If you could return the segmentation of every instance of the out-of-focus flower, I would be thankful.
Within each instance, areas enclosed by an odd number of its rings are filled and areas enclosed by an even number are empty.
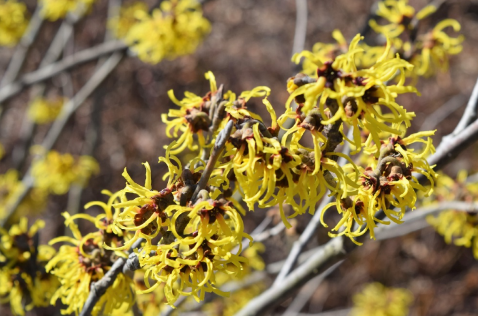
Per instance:
[[[73,237],[62,236],[51,240],[50,244],[61,242],[67,242],[73,245],[61,245],[58,253],[49,261],[46,267],[47,271],[57,276],[62,286],[56,291],[51,300],[51,304],[54,304],[59,298],[66,308],[62,310],[62,314],[79,313],[83,307],[89,294],[91,282],[97,281],[103,277],[105,273],[109,270],[118,257],[126,257],[127,255],[123,252],[106,250],[100,246],[104,243],[104,235],[98,231],[82,236],[76,224],[70,218],[69,213],[63,213],[66,219],[65,223],[71,229]],[[120,273],[115,280],[112,286],[108,288],[93,309],[92,314],[96,315],[101,312],[103,314],[109,315],[116,309],[122,308],[126,303],[130,309],[134,301],[134,291],[132,287],[132,280],[124,274]],[[123,241],[119,238],[113,241],[117,245]]]
[[[0,218],[4,218],[12,205],[14,205],[24,189],[24,186],[19,178],[18,170],[10,169],[4,174],[0,174]],[[19,220],[19,217],[32,214],[41,211],[45,205],[48,193],[41,189],[35,188],[31,190],[18,207],[14,215],[13,221]]]
[[[44,18],[53,21],[64,18],[68,13],[72,13],[78,10],[88,10],[95,0],[39,0],[40,4],[42,7],[41,13]]]
[[[172,1],[162,1],[160,9],[155,9],[150,15],[146,12],[136,11],[136,18],[140,20],[131,27],[125,39],[133,51],[137,53],[139,58],[144,61],[150,63],[159,63],[163,58],[172,59],[181,56],[193,53],[202,41],[204,37],[210,30],[210,24],[203,16],[200,4],[194,0],[170,0]]]
[[[54,292],[59,285],[57,278],[45,272],[45,266],[50,259],[54,256],[55,251],[52,247],[45,245],[38,245],[38,231],[45,226],[44,221],[37,221],[28,229],[28,220],[23,216],[18,224],[14,224],[8,232],[0,227],[0,285],[0,302],[10,304],[13,315],[25,315],[25,311],[30,310],[35,307],[47,307]]]
[[[469,213],[462,211],[452,210],[443,211],[436,216],[428,216],[427,220],[430,225],[434,227],[437,232],[442,235],[447,243],[452,243],[458,246],[471,247],[475,258],[478,259],[478,215],[474,213]],[[478,201],[478,183],[467,181],[467,172],[463,170],[457,174],[456,181],[442,173],[439,176],[434,194],[432,196],[423,199],[423,205],[429,205],[439,203],[442,201],[462,201],[470,203]]]
[[[0,46],[12,46],[16,44],[22,36],[28,26],[27,9],[24,3],[19,2],[16,0],[0,0]]]
[[[369,21],[370,26],[378,33],[380,33],[389,38],[398,38],[405,30],[409,30],[413,28],[412,22],[414,18],[420,20],[428,16],[436,11],[436,7],[432,5],[429,5],[425,7],[416,14],[414,8],[408,4],[408,0],[385,0],[377,2],[378,8],[376,12],[377,15],[389,21],[390,23],[386,25],[380,25],[373,19]]]
[[[38,124],[44,124],[49,123],[55,120],[58,115],[59,115],[66,100],[65,98],[59,98],[51,101],[41,97],[34,99],[30,105],[28,111],[28,115],[30,119],[34,122]]]
[[[123,5],[120,10],[119,16],[113,17],[108,23],[109,28],[111,28],[117,38],[125,38],[129,30],[139,21],[139,17],[146,15],[149,8],[145,2],[135,2],[128,5]]]
[[[388,288],[379,283],[372,283],[365,286],[363,290],[353,296],[354,307],[351,312],[351,316],[405,316],[409,314],[409,307],[413,300],[413,295],[408,290],[399,288]]]
[[[451,27],[455,32],[459,32],[461,28],[460,24],[455,19],[446,19],[437,24],[429,33],[427,33],[420,37],[417,46],[417,53],[415,53],[411,59],[411,63],[416,66],[413,71],[416,75],[428,77],[434,74],[437,68],[438,69],[444,72],[448,70],[449,56],[458,54],[463,50],[462,44],[464,37],[462,34],[455,38],[449,36],[444,30],[445,29]]]
[[[80,156],[77,160],[71,154],[61,154],[55,151],[50,151],[40,160],[34,162],[32,169],[32,175],[35,180],[34,186],[48,192],[60,195],[65,194],[73,183],[81,185],[85,185],[91,176],[99,171],[99,167],[98,164],[94,158],[90,156]]]

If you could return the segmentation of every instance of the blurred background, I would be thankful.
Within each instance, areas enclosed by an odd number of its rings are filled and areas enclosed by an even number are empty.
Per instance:
[[[125,187],[121,172],[126,166],[131,176],[141,182],[145,175],[141,162],[149,161],[152,167],[153,187],[162,189],[165,166],[156,164],[158,157],[164,155],[163,146],[170,143],[160,116],[175,106],[166,94],[172,88],[179,99],[186,90],[202,96],[210,89],[204,73],[210,69],[215,75],[218,83],[237,93],[264,84],[272,89],[270,100],[279,116],[287,99],[286,80],[298,71],[291,61],[296,19],[296,2],[292,0],[212,0],[204,4],[203,9],[213,28],[195,54],[171,60],[164,60],[156,65],[147,64],[132,56],[125,58],[94,94],[84,103],[69,121],[55,147],[58,152],[83,155],[86,148],[91,148],[91,155],[99,162],[100,172],[91,177],[88,185],[82,192],[79,206],[94,200],[107,200],[100,192],[104,189],[115,191]],[[368,282],[380,282],[386,286],[407,288],[414,296],[410,315],[476,315],[478,308],[478,266],[471,249],[446,244],[441,236],[429,227],[402,237],[385,241],[369,241],[347,258],[343,264],[320,284],[308,290],[314,293],[302,313],[318,313],[324,311],[352,307],[352,296]],[[422,96],[402,95],[397,100],[408,110],[417,113],[409,133],[427,128],[438,129],[434,139],[436,146],[442,137],[452,132],[462,113],[478,76],[478,1],[452,0],[444,3],[433,19],[454,18],[460,22],[465,39],[462,53],[451,58],[449,71],[428,79],[420,78],[417,87]],[[305,49],[311,49],[315,42],[333,43],[331,32],[339,28],[348,40],[364,27],[374,1],[362,0],[309,1]],[[31,91],[27,90],[6,102],[0,123],[0,143],[4,145],[5,155],[0,161],[0,175],[15,165],[14,152],[22,138],[22,126]],[[88,15],[75,25],[71,43],[65,51],[67,55],[101,43],[104,37],[108,0],[97,0]],[[265,249],[262,255],[266,265],[286,258],[293,243],[305,228],[311,216],[306,214],[297,218],[294,227],[264,241]],[[43,218],[48,225],[40,237],[43,243],[64,233],[62,212],[67,210],[71,194],[50,196],[44,212],[31,218]],[[47,81],[47,96],[63,95],[67,84],[73,93],[79,90],[94,70],[96,62],[90,62],[70,70]],[[26,74],[37,68],[61,22],[45,22],[22,70]],[[453,178],[460,169],[467,169],[470,174],[478,171],[478,147],[474,144],[445,169]],[[251,232],[267,214],[263,209],[248,213],[244,220],[247,232]],[[0,72],[5,71],[15,49],[2,47],[0,51]],[[316,238],[307,248],[311,249],[328,241],[327,229],[320,228]],[[32,144],[40,144],[50,125],[46,124],[37,127]],[[444,107],[452,110],[443,120],[434,118],[432,114]],[[267,113],[260,102],[249,107],[259,114]],[[36,1],[25,0],[29,12],[35,12]],[[417,9],[424,7],[428,1],[409,1]],[[274,311],[281,314],[290,303],[288,299]],[[29,159],[20,168],[20,174],[28,169]],[[2,309],[0,313],[7,315],[8,310]],[[93,208],[89,213],[96,215]],[[85,224],[84,230],[91,229]]]

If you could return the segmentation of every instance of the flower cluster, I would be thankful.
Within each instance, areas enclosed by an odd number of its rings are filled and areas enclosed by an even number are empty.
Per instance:
[[[49,123],[55,120],[60,113],[66,100],[66,99],[62,98],[58,98],[54,100],[48,100],[44,98],[40,97],[33,100],[29,106],[28,113],[29,118],[34,122],[38,124],[44,124]]]
[[[81,156],[76,160],[71,154],[61,154],[55,151],[50,151],[42,159],[35,162],[32,169],[32,175],[35,180],[35,187],[40,189],[46,192],[50,192],[58,195],[65,194],[69,189],[72,184],[85,185],[91,176],[99,171],[98,163],[91,156]]]
[[[128,182],[126,188],[118,193],[125,198],[127,193],[136,194],[136,198],[113,204],[114,207],[122,210],[115,222],[124,231],[135,231],[134,236],[120,248],[104,245],[106,249],[124,250],[130,248],[139,237],[145,238],[146,242],[141,251],[137,253],[141,267],[145,270],[144,281],[148,289],[142,293],[152,292],[158,287],[163,287],[167,303],[172,305],[180,295],[190,295],[198,300],[203,299],[206,291],[224,295],[215,285],[215,272],[220,271],[237,276],[243,272],[242,264],[246,259],[240,256],[243,238],[250,237],[244,232],[242,219],[231,203],[224,197],[218,196],[217,191],[207,187],[200,191],[196,199],[192,201],[194,188],[201,176],[201,168],[182,170],[181,165],[176,157],[170,155],[169,147],[165,157],[160,157],[160,161],[167,164],[169,171],[165,176],[169,178],[167,187],[159,191],[152,189],[150,165],[145,162],[146,180],[144,186],[137,184],[126,171],[122,174]],[[161,232],[161,238],[159,242],[152,241]]]
[[[105,214],[99,215],[96,219],[80,214],[72,217],[67,213],[62,213],[65,217],[65,225],[71,229],[72,237],[64,236],[53,239],[49,243],[67,242],[72,245],[62,245],[57,254],[46,264],[46,270],[57,277],[60,283],[51,299],[51,304],[55,304],[58,299],[67,307],[62,310],[62,314],[80,313],[89,294],[91,282],[100,280],[119,257],[128,257],[125,252],[107,250],[101,246],[107,244],[117,246],[123,242],[124,237],[115,235],[111,224],[113,220],[110,207],[112,203],[117,197],[113,195],[107,205],[103,203]],[[100,299],[93,309],[93,315],[102,314],[110,315],[113,311],[122,308],[125,303],[128,310],[133,305],[135,295],[131,278],[121,273],[115,280],[113,284]],[[76,218],[86,218],[98,225],[99,230],[83,236],[74,222]]]
[[[478,214],[455,210],[448,210],[439,213],[437,216],[427,216],[428,223],[435,228],[438,233],[443,236],[446,242],[455,244],[457,246],[471,247],[473,250],[474,257],[478,259]],[[433,196],[423,201],[425,205],[433,204],[437,202],[446,201],[462,201],[470,203],[478,201],[478,183],[474,181],[469,181],[467,175],[467,171],[463,171],[458,174],[456,181],[444,174],[440,174],[437,183],[436,191]]]
[[[0,0],[0,46],[12,46],[16,44],[22,36],[26,29],[28,24],[27,9],[24,3],[19,2],[16,0]]]
[[[399,288],[388,288],[379,283],[372,283],[365,286],[363,290],[353,296],[354,307],[353,308],[350,315],[355,316],[404,316],[409,315],[409,307],[413,300],[413,296],[408,290]]]
[[[440,22],[426,32],[419,32],[424,28],[418,28],[421,21],[438,10],[432,3],[416,13],[414,8],[408,4],[408,0],[379,0],[376,15],[388,24],[382,24],[372,19],[369,23],[372,29],[386,38],[390,41],[390,49],[381,45],[370,46],[360,41],[356,46],[363,51],[355,53],[355,63],[359,69],[368,68],[377,62],[385,52],[389,58],[398,54],[415,67],[406,67],[405,76],[416,78],[420,76],[428,77],[435,74],[437,70],[447,71],[449,56],[459,54],[462,49],[463,36],[453,37],[448,34],[445,29],[459,32],[461,27],[457,20],[451,19],[446,19]],[[305,51],[295,56],[293,60],[297,63],[304,57],[303,72],[310,76],[315,76],[316,65],[332,61],[339,55],[347,52],[347,44],[340,31],[336,30],[332,34],[337,43],[335,44],[316,43],[311,51]]]
[[[130,29],[139,21],[139,17],[143,16],[148,14],[148,7],[146,3],[142,2],[135,2],[128,5],[123,5],[120,10],[119,15],[112,18],[109,22],[109,28],[112,29],[116,37],[122,39],[126,37]]]
[[[157,63],[166,58],[171,59],[194,52],[204,37],[210,30],[210,25],[207,19],[203,17],[201,8],[198,2],[194,0],[172,0],[162,2],[159,9],[155,9],[151,14],[145,11],[133,7],[130,12],[123,11],[123,18],[118,19],[118,35],[120,30],[125,30],[129,28],[125,37],[125,41],[138,56],[142,60],[149,63]],[[131,14],[132,12],[138,21],[129,27],[126,22],[131,23]]]
[[[30,310],[35,307],[43,307],[48,306],[54,291],[58,283],[56,277],[46,273],[45,266],[50,259],[55,255],[55,251],[52,247],[45,245],[39,245],[39,239],[38,232],[46,224],[42,221],[37,221],[29,229],[27,220],[24,216],[18,224],[12,226],[8,232],[0,227],[0,282],[2,285],[0,288],[0,302],[4,303],[9,302],[13,315],[25,315],[25,311]]]
[[[44,18],[53,21],[64,18],[68,13],[72,13],[80,11],[86,11],[93,4],[95,0],[40,0],[39,2],[42,7],[41,13]]]
[[[15,204],[25,187],[19,178],[19,172],[13,169],[9,169],[5,174],[0,174],[0,219],[6,218],[5,217],[11,207]],[[15,215],[16,218],[41,211],[45,205],[48,193],[43,190],[38,188],[35,188],[30,191],[17,208]]]

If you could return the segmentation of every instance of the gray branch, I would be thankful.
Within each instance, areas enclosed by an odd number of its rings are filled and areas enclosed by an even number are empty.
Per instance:
[[[102,56],[117,52],[121,52],[126,50],[128,46],[121,41],[117,40],[114,40],[86,49],[69,56],[62,60],[21,76],[19,80],[6,85],[0,89],[0,103],[8,99],[22,91],[24,88],[33,84],[41,82],[50,78],[64,71],[79,65],[96,59]]]
[[[232,120],[230,120],[222,131],[218,135],[211,153],[210,157],[198,183],[194,192],[191,200],[195,201],[200,191],[205,188],[212,172],[213,172],[216,163],[225,146],[228,139],[232,131],[234,125]]]
[[[52,149],[66,125],[69,119],[72,115],[106,78],[115,68],[123,56],[123,53],[115,53],[94,73],[90,79],[75,96],[75,97],[66,103],[57,119],[53,124],[43,142],[42,145],[46,153]],[[16,201],[9,207],[5,216],[0,222],[0,227],[4,226],[16,209],[27,195],[29,191],[33,188],[34,180],[31,175],[31,166],[22,180],[23,187],[24,187]]]
[[[108,272],[98,281],[91,284],[90,289],[90,293],[88,297],[82,310],[79,315],[82,316],[87,316],[91,315],[92,310],[96,304],[109,287],[112,286],[117,277],[121,273],[125,273],[139,269],[139,263],[135,254],[132,250],[139,248],[144,240],[145,239],[139,238],[133,245],[129,251],[129,255],[128,259],[122,258],[117,259]]]

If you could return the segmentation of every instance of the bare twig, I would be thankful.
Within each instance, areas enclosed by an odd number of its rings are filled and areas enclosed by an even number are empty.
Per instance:
[[[324,279],[324,275],[318,275],[306,283],[305,285],[299,292],[293,301],[289,305],[287,309],[283,315],[286,316],[297,316],[302,309],[312,296],[315,292],[318,287]]]
[[[468,126],[474,121],[478,118],[478,80],[477,80],[464,112],[460,121],[456,127],[452,134],[451,134],[446,137],[454,137],[460,133]]]
[[[44,81],[64,71],[76,66],[96,59],[102,56],[117,52],[121,52],[126,50],[128,46],[121,41],[117,40],[114,40],[80,51],[58,62],[41,68],[35,71],[23,75],[19,80],[9,84],[0,89],[0,103],[19,93],[27,86]]]
[[[115,53],[94,73],[90,79],[78,92],[75,97],[66,103],[59,116],[50,129],[42,144],[43,149],[47,152],[51,150],[72,115],[115,68],[121,59],[123,55],[122,53]],[[23,189],[20,193],[16,201],[9,207],[6,215],[0,222],[0,227],[3,227],[16,209],[33,187],[34,182],[30,173],[31,169],[27,172],[22,181]]]
[[[27,55],[31,46],[35,40],[43,22],[43,19],[40,14],[41,7],[37,5],[37,7],[31,18],[28,26],[24,34],[16,48],[11,60],[5,73],[0,82],[0,88],[14,81],[17,77],[23,65]]]
[[[73,26],[79,19],[70,18],[65,20],[61,25],[51,43],[50,46],[40,64],[40,69],[49,65],[57,60],[62,53],[73,31]],[[36,124],[26,115],[25,115],[20,132],[20,135],[12,152],[12,158],[15,169],[21,170],[27,158],[27,151],[32,141],[36,128]],[[33,86],[30,100],[33,100],[37,97],[44,94],[46,85],[44,83],[40,83]],[[28,106],[27,112],[31,105]]]
[[[460,211],[474,213],[478,213],[478,203],[472,203],[457,201],[450,201],[446,202],[442,202],[436,205],[422,207],[412,212],[407,213],[403,218],[404,224],[400,224],[392,223],[387,226],[380,226],[376,228],[377,239],[381,240],[393,238],[405,235],[423,228],[429,226],[424,220],[427,216],[435,214],[443,211],[450,210]]]
[[[307,0],[296,0],[296,22],[293,45],[292,54],[293,55],[300,52],[304,49],[306,36],[308,12],[307,7]]]
[[[461,152],[478,139],[478,120],[476,120],[458,134],[449,138],[444,138],[440,144],[437,148],[435,154],[428,158],[429,165],[436,165],[435,170],[441,169],[448,163],[458,156]],[[422,175],[418,175],[417,178],[420,183],[426,182],[428,180]]]
[[[251,301],[241,310],[235,316],[263,315],[278,302],[283,300],[287,296],[292,295],[296,289],[300,287],[313,277],[322,273],[324,278],[335,269],[335,265],[339,265],[342,259],[347,253],[344,249],[344,238],[341,236],[331,240],[319,250],[301,266],[296,269],[281,282],[280,286],[273,286]]]
[[[466,96],[462,94],[459,94],[454,96],[432,113],[426,118],[419,129],[420,130],[424,131],[433,129],[451,114],[463,106],[466,101]]]
[[[101,297],[106,291],[114,282],[119,273],[126,273],[129,271],[133,271],[139,268],[135,263],[136,256],[132,256],[133,250],[139,248],[144,240],[145,239],[139,238],[133,245],[129,251],[130,255],[128,259],[122,258],[117,259],[108,272],[98,281],[91,284],[90,289],[90,293],[87,299],[81,312],[80,311],[80,316],[86,316],[90,315],[94,307]]]
[[[230,120],[222,131],[218,134],[209,159],[205,168],[197,185],[191,200],[195,201],[199,192],[206,187],[208,181],[218,159],[227,142],[232,131],[234,125],[232,120]]]

